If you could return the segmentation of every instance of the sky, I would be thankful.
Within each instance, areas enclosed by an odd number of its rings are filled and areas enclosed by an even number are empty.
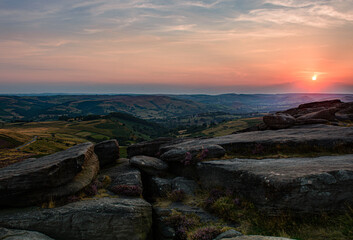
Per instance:
[[[0,93],[38,93],[42,92],[79,93],[208,93],[213,94],[230,92],[241,93],[269,93],[312,92],[353,93],[353,0],[196,0],[55,0],[0,0]],[[316,74],[316,81],[311,80]]]

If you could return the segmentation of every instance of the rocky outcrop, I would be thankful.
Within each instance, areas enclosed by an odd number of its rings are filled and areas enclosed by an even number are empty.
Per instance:
[[[129,159],[119,159],[118,165],[101,171],[98,179],[102,180],[108,176],[111,181],[107,187],[110,190],[119,195],[124,195],[128,194],[129,190],[134,190],[135,196],[139,196],[143,190],[143,186],[141,178],[141,172],[129,164]],[[115,190],[119,188],[121,190]]]
[[[185,163],[194,161],[198,161],[206,159],[215,158],[220,158],[224,156],[225,150],[220,146],[216,144],[205,144],[199,143],[195,141],[191,140],[184,142],[180,145],[177,144],[173,145],[169,145],[160,149],[160,152],[164,154],[161,155],[161,159],[168,162],[181,162],[185,161]]]
[[[114,164],[117,159],[119,159],[119,145],[117,140],[113,139],[114,140],[109,140],[101,142],[95,145],[94,150],[99,159],[100,167],[103,167],[109,165]]]
[[[344,103],[339,100],[330,100],[328,101],[316,102],[303,104],[296,108],[291,109],[274,114],[270,114],[263,117],[263,121],[269,128],[274,129],[281,129],[290,127],[295,125],[316,124],[322,124],[335,123],[338,121],[353,121],[353,102],[348,103]]]
[[[17,206],[23,206],[30,205],[41,202],[53,197],[63,196],[73,194],[85,187],[94,179],[99,169],[99,166],[97,158],[93,151],[93,143],[84,143],[75,146],[64,151],[40,158],[36,159],[29,159],[9,166],[4,168],[0,169],[0,205]]]
[[[163,161],[159,159],[154,157],[144,156],[135,156],[130,159],[130,164],[135,167],[139,169],[147,174],[152,175],[156,175],[161,174],[167,170],[168,166],[168,164]]]
[[[153,216],[155,227],[155,233],[154,239],[163,240],[171,240],[175,239],[176,234],[174,229],[166,223],[166,219],[170,216],[173,211],[179,212],[184,215],[192,215],[200,217],[200,222],[205,223],[217,221],[218,219],[202,209],[197,207],[192,207],[185,205],[181,203],[173,203],[167,207],[163,207],[156,205],[153,206]]]
[[[134,157],[132,156],[142,155],[154,157],[159,157],[160,153],[159,152],[160,147],[165,144],[174,143],[172,142],[177,142],[178,140],[171,138],[157,138],[157,139],[150,141],[146,141],[132,145],[127,148],[127,153],[129,158]]]
[[[177,177],[173,179],[172,180],[171,182],[172,190],[180,190],[189,195],[194,195],[195,193],[199,188],[198,184],[193,180],[187,179],[183,177]]]
[[[36,232],[32,231],[19,230],[13,229],[1,228],[0,226],[0,239],[3,240],[55,240],[41,233]]]
[[[294,125],[296,121],[296,119],[292,116],[288,114],[278,113],[277,114],[273,114],[264,116],[263,119],[264,123],[269,127],[272,129],[281,129],[290,127]]]
[[[347,204],[353,204],[353,193],[352,189],[353,179],[353,155],[343,155],[341,156],[329,156],[314,158],[302,158],[268,159],[259,160],[249,159],[237,159],[203,162],[198,164],[198,173],[201,185],[206,188],[212,189],[218,187],[229,188],[235,191],[240,195],[251,201],[261,209],[268,212],[272,213],[283,210],[291,210],[298,213],[342,212],[346,209]]]
[[[149,188],[150,186],[149,192],[149,196],[153,199],[155,199],[159,197],[167,197],[168,193],[170,193],[172,190],[172,181],[171,179],[167,179],[156,177],[152,177],[149,182]]]
[[[328,152],[349,153],[353,152],[352,146],[353,144],[353,127],[342,127],[327,125],[317,125],[296,126],[288,129],[275,130],[277,131],[269,130],[258,132],[248,132],[242,133],[207,139],[199,139],[189,140],[176,144],[163,147],[161,151],[172,149],[186,149],[190,146],[201,146],[218,145],[225,149],[227,154],[239,154],[260,155],[276,153],[280,151],[288,153]],[[165,155],[161,155],[165,161],[174,161],[181,158],[182,154],[177,155],[171,154],[172,152],[167,151]],[[170,155],[173,159],[167,159]],[[173,157],[175,156],[180,156],[180,158]]]
[[[83,240],[94,240],[101,239],[110,240],[121,239],[142,240],[147,239],[151,233],[152,219],[152,212],[151,205],[142,199],[138,198],[101,198],[87,200],[69,204],[62,207],[47,209],[34,208],[1,210],[0,213],[0,226],[8,228],[14,228],[41,232],[57,240]]]

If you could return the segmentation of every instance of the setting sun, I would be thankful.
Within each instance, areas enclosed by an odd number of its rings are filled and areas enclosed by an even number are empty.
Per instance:
[[[314,75],[312,78],[313,81],[317,80],[317,75]]]

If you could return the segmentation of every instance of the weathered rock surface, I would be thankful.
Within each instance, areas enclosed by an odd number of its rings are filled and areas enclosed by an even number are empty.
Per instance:
[[[338,121],[344,121],[353,120],[353,102],[345,103],[341,102],[341,100],[327,100],[329,101],[315,102],[300,105],[299,107],[276,113],[277,114],[270,114],[263,117],[263,121],[269,128],[274,129],[281,129],[290,127],[295,125],[318,124],[334,124]],[[261,130],[260,127],[254,128],[255,127],[247,129],[247,131],[257,130]]]
[[[220,158],[224,156],[225,150],[220,146],[216,144],[200,144],[197,142],[192,140],[188,140],[181,144],[169,145],[163,148],[163,146],[160,150],[163,154],[161,155],[161,159],[168,162],[177,162],[188,160],[193,161],[197,161],[209,158]],[[190,142],[192,144],[186,144]],[[186,156],[189,154],[191,156]]]
[[[168,144],[179,141],[178,139],[168,138],[159,138],[150,141],[146,141],[132,145],[127,148],[128,157],[130,158],[134,156],[140,155],[144,155],[154,157],[159,157],[160,153],[159,152],[160,147],[165,144]]]
[[[40,202],[46,201],[65,196],[73,195],[86,187],[95,179],[98,174],[99,170],[99,163],[98,159],[94,153],[90,158],[86,159],[86,160],[82,166],[82,171],[77,174],[71,181],[67,183],[57,187],[39,190],[28,193],[23,201],[19,202],[16,198],[16,204],[11,204],[14,206],[26,206],[34,204]]]
[[[135,156],[130,159],[130,164],[133,166],[150,175],[157,175],[162,173],[167,170],[168,166],[168,164],[163,161],[159,159],[154,157],[144,156]]]
[[[240,195],[250,200],[261,209],[272,213],[278,210],[291,210],[300,213],[341,212],[345,210],[347,204],[353,204],[353,155],[344,155],[340,156],[329,156],[313,158],[262,159],[264,160],[244,159],[237,159],[203,162],[198,164],[198,174],[200,178],[200,183],[203,187],[210,188],[221,187],[233,189]]]
[[[250,236],[252,235],[244,236],[246,235],[232,238],[223,238],[219,240],[294,240],[292,239],[277,237],[260,236],[254,235]]]
[[[161,151],[165,149],[181,149],[186,148],[189,146],[199,146],[218,145],[224,148],[228,154],[256,153],[263,154],[276,152],[279,150],[287,152],[318,152],[326,151],[339,152],[343,151],[348,153],[352,152],[353,140],[353,127],[344,127],[316,124],[318,125],[311,125],[297,126],[287,129],[275,130],[269,130],[258,132],[248,132],[230,135],[207,139],[198,139],[190,140],[162,148]],[[174,158],[174,154],[164,155],[163,153],[165,161],[173,161],[180,158]],[[172,157],[171,160],[167,158]]]
[[[168,193],[170,193],[172,190],[172,181],[171,179],[167,179],[156,177],[152,177],[149,182],[149,187],[150,187],[149,191],[149,195],[153,198],[152,199],[159,197],[167,197]]]
[[[172,180],[172,190],[181,190],[185,193],[189,195],[194,195],[195,193],[199,188],[198,184],[193,180],[187,179],[183,177],[177,177]]]
[[[64,151],[40,158],[36,159],[29,159],[9,166],[4,168],[0,169],[0,205],[24,205],[33,204],[33,202],[41,201],[43,197],[47,197],[52,194],[55,188],[55,192],[59,191],[58,195],[70,194],[79,190],[92,180],[99,168],[97,158],[93,151],[93,143],[84,143],[75,146]],[[84,169],[87,171],[81,174],[85,164],[91,169]],[[33,198],[28,198],[30,196]]]
[[[230,230],[229,230],[225,232],[224,232],[216,237],[214,240],[218,240],[231,238],[236,237],[244,235],[243,234],[239,232],[232,229]]]
[[[117,159],[119,159],[119,145],[117,140],[113,139],[114,140],[109,140],[101,142],[95,145],[94,150],[99,159],[100,167],[103,167],[110,164],[114,164]]]
[[[36,232],[32,231],[19,230],[13,229],[1,228],[0,226],[0,239],[3,240],[53,240],[53,239],[41,233]]]
[[[202,209],[196,207],[192,207],[185,205],[181,203],[173,203],[167,207],[161,207],[157,205],[153,205],[153,216],[155,228],[155,234],[154,239],[161,240],[173,240],[175,235],[174,229],[166,223],[166,218],[172,213],[173,209],[186,215],[190,214],[199,216],[201,222],[205,223],[219,220]]]
[[[152,219],[152,212],[151,205],[142,199],[138,198],[103,198],[99,199],[92,199],[69,204],[62,207],[50,209],[33,208],[0,210],[0,226],[8,228],[17,228],[21,229],[41,232],[57,240],[95,240],[100,239],[113,240],[117,239],[126,240],[138,240],[147,239],[151,233]]]
[[[296,119],[292,116],[288,114],[280,113],[276,113],[278,114],[273,114],[264,116],[263,119],[264,123],[272,129],[281,129],[290,127],[294,125],[296,121]]]
[[[107,169],[103,169],[100,173],[99,178],[100,179],[104,178],[104,176],[109,176],[111,179],[111,183],[109,187],[108,185],[108,189],[115,186],[121,185],[136,186],[141,188],[142,190],[143,186],[142,185],[141,174],[139,170],[133,167],[129,164],[129,159],[119,159],[119,161],[117,165],[113,167]]]

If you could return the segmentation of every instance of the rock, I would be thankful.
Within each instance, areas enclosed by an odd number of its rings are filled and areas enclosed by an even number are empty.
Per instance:
[[[161,207],[157,205],[153,205],[153,209],[157,217],[163,217],[168,216],[173,212],[171,211],[175,210],[183,214],[188,215],[188,214],[197,215],[202,223],[213,222],[215,222],[219,219],[214,216],[213,216],[204,210],[200,208],[196,207],[192,207],[179,202],[173,202],[173,203],[166,207]]]
[[[109,140],[101,142],[95,145],[94,150],[99,159],[100,167],[103,167],[110,164],[114,164],[117,159],[119,159],[120,155],[119,154],[119,145],[117,140],[113,139],[114,140]]]
[[[161,159],[168,162],[176,162],[176,161],[180,162],[185,161],[189,159],[191,161],[200,161],[204,159],[215,158],[220,158],[224,156],[225,152],[225,151],[221,146],[214,144],[201,144],[195,145],[193,144],[189,145],[184,143],[183,147],[178,147],[177,144],[173,146],[168,146],[164,148],[161,148],[161,152],[163,152],[162,156],[161,154]],[[189,154],[190,156],[187,155]]]
[[[301,116],[297,118],[298,121],[313,120],[319,120],[334,121],[336,120],[335,113],[339,110],[336,108],[331,108],[327,109],[319,111],[306,114]]]
[[[192,180],[187,179],[183,177],[177,177],[172,180],[172,190],[181,190],[186,194],[190,195],[194,195],[195,193],[199,188],[196,182]]]
[[[101,239],[110,240],[118,239],[125,240],[138,240],[147,239],[151,232],[152,220],[152,212],[151,205],[145,201],[139,198],[102,198],[98,199],[93,199],[72,203],[61,207],[50,209],[33,208],[0,210],[0,226],[8,228],[18,228],[33,231],[37,231],[45,234],[57,240],[82,240],[80,239],[91,240]]]
[[[346,103],[342,104],[340,108],[335,114],[336,119],[338,119],[340,121],[353,121],[353,102],[349,102],[351,103]]]
[[[341,105],[342,103],[343,102],[339,99],[334,99],[336,100],[331,100],[316,102],[307,103],[299,105],[298,109],[318,108],[328,108],[337,107]]]
[[[295,119],[294,117],[288,114],[278,113],[277,114],[273,114],[267,115],[263,117],[263,121],[266,125],[272,129],[282,129],[290,127],[294,125],[296,120]]]
[[[327,120],[323,119],[307,119],[301,118],[303,119],[297,119],[296,121],[296,125],[301,125],[316,124],[327,124],[331,123]]]
[[[132,156],[142,155],[154,157],[159,157],[159,150],[162,145],[173,142],[174,141],[175,142],[179,141],[172,138],[158,138],[156,139],[151,141],[147,141],[139,143],[132,145],[127,148],[127,153],[129,158],[134,157]]]
[[[122,186],[126,186],[135,187],[141,189],[142,192],[143,188],[140,171],[129,164],[129,159],[119,159],[118,165],[115,166],[107,169],[102,170],[98,178],[101,179],[99,180],[104,179],[104,176],[109,176],[110,180],[111,178],[111,183],[107,188],[111,190],[113,187]]]
[[[307,153],[314,152],[317,154],[318,152],[351,153],[353,152],[352,146],[353,144],[353,127],[342,127],[327,125],[322,125],[318,124],[314,125],[295,126],[289,129],[273,130],[269,130],[258,132],[247,132],[212,138],[206,139],[200,139],[190,140],[176,144],[164,147],[160,150],[167,149],[186,149],[190,146],[199,146],[218,145],[224,148],[229,155],[238,154],[247,154],[254,155],[273,154],[279,151],[286,153]],[[176,160],[181,158],[182,154],[173,154],[166,152],[163,159],[170,160]],[[169,166],[172,171],[174,166]]]
[[[215,222],[219,219],[211,215],[202,209],[201,208],[193,207],[188,206],[181,203],[173,203],[166,207],[162,207],[155,204],[153,207],[153,215],[155,230],[155,234],[154,239],[161,240],[173,240],[175,235],[174,229],[166,223],[166,218],[175,210],[185,215],[197,215],[202,223]]]
[[[228,239],[229,238],[236,237],[244,235],[243,234],[239,232],[232,229],[230,230],[229,230],[225,232],[224,232],[217,236],[214,240]]]
[[[89,162],[93,164],[97,158],[93,151],[93,143],[83,143],[63,151],[47,156],[36,159],[28,159],[14,164],[4,168],[0,169],[0,206],[8,205],[12,206],[33,204],[35,202],[42,201],[42,198],[51,194],[53,189],[57,189],[69,184],[76,179],[73,179],[82,171],[84,164]],[[69,194],[73,191],[64,191],[58,195]],[[35,199],[28,198],[30,196]]]
[[[54,188],[38,190],[27,194],[23,205],[22,203],[12,204],[14,206],[28,206],[29,204],[33,205],[37,202],[41,202],[51,200],[62,197],[66,196],[73,195],[88,186],[96,177],[99,171],[99,163],[98,159],[94,153],[91,157],[86,160],[82,166],[82,171],[77,174],[71,181],[63,185]]]
[[[344,212],[347,204],[353,204],[353,188],[351,187],[353,183],[353,155],[343,155],[341,156],[328,156],[312,158],[261,159],[263,160],[249,159],[240,159],[224,160],[204,162],[198,164],[198,173],[202,187],[210,189],[218,187],[222,187],[236,191],[238,195],[244,197],[254,203],[258,208],[271,214],[275,214],[277,210],[290,210],[297,213],[309,213],[311,214],[323,212]]]
[[[157,175],[162,173],[168,169],[168,164],[163,161],[159,159],[154,157],[144,156],[135,156],[130,159],[130,164],[133,166],[150,175]]]
[[[43,234],[37,232],[31,231],[20,230],[1,228],[0,226],[0,239],[3,240],[47,240],[53,240],[53,239]]]
[[[150,188],[149,194],[153,197],[151,198],[162,197],[167,197],[168,193],[170,193],[172,190],[172,181],[169,179],[165,179],[157,177],[152,177],[149,184]]]
[[[279,237],[273,237],[263,236],[251,235],[253,236],[249,235],[247,236],[243,235],[245,236],[241,236],[230,238],[224,238],[219,240],[293,240],[295,239],[291,239]]]

